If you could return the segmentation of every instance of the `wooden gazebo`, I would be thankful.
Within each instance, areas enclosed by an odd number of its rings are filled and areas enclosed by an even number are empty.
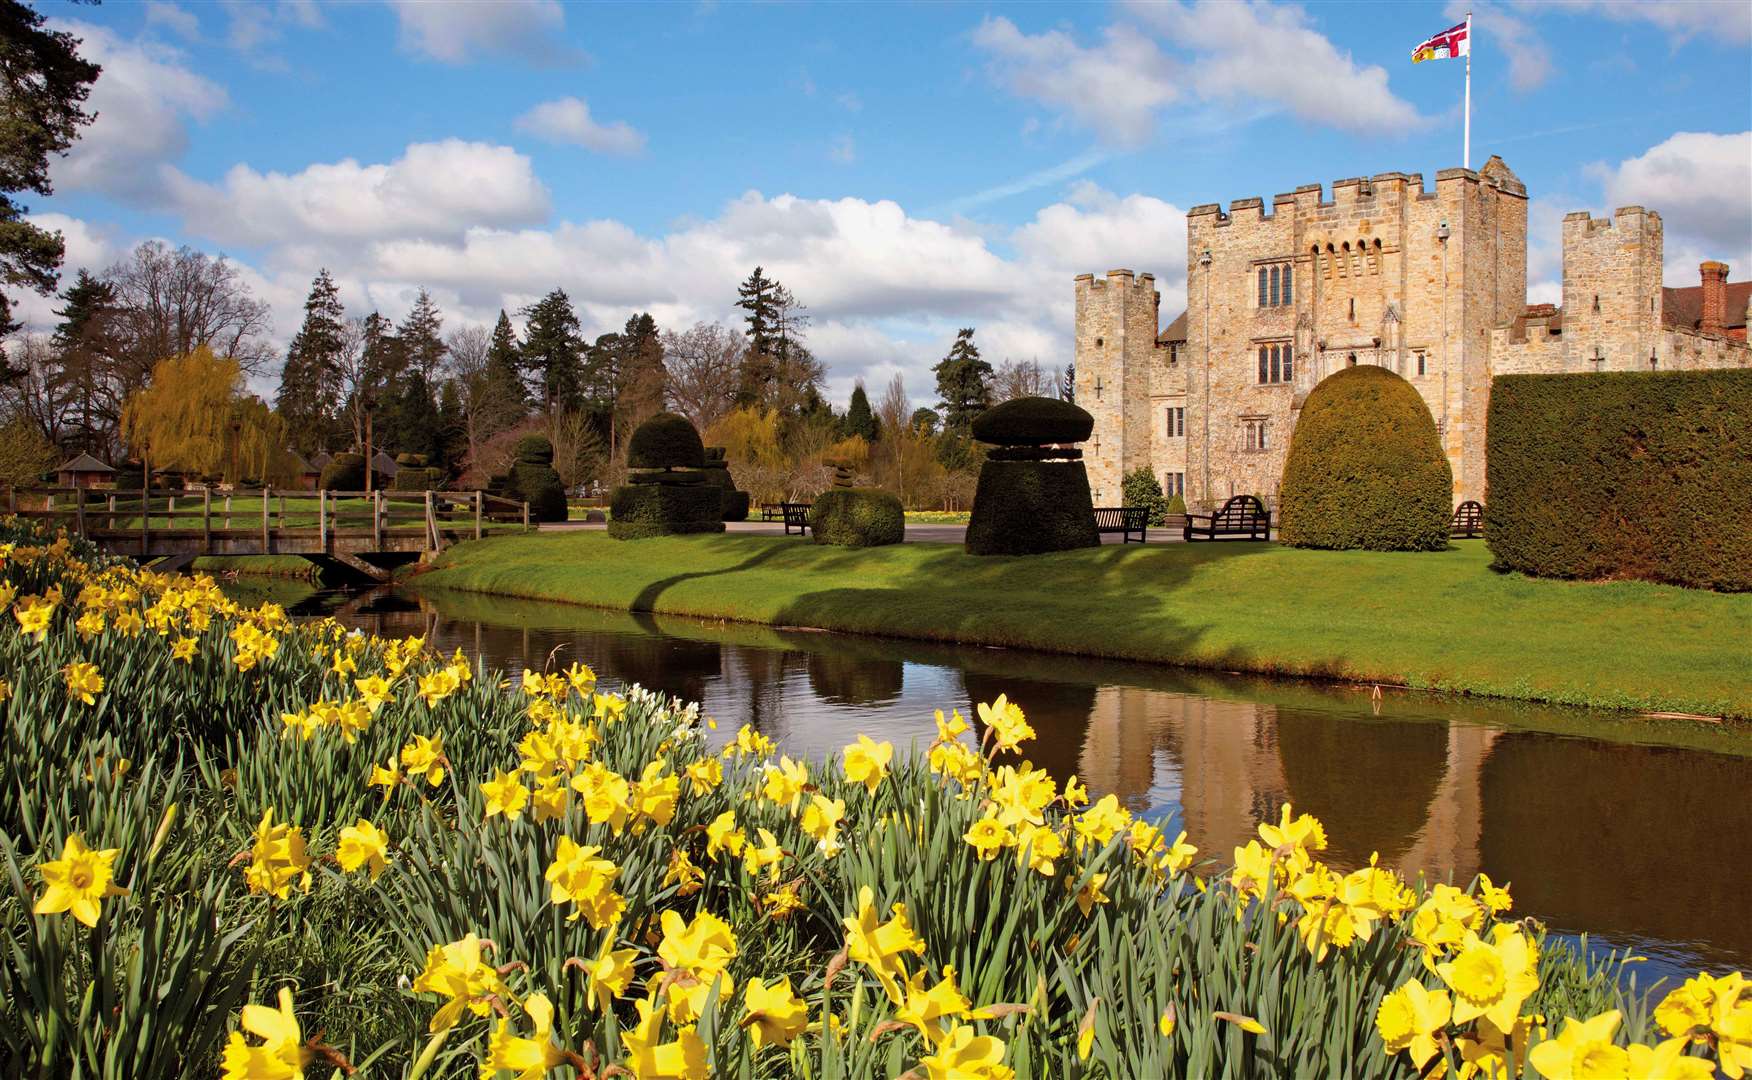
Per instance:
[[[56,468],[57,484],[63,487],[91,488],[114,483],[115,469],[87,453],[81,453]]]

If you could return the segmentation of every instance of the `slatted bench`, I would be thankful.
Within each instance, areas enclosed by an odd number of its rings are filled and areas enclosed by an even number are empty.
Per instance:
[[[1465,500],[1455,509],[1450,526],[1450,538],[1482,538],[1483,506],[1475,500]]]
[[[1148,507],[1096,507],[1093,512],[1098,533],[1122,533],[1122,543],[1134,542],[1147,543]]]
[[[806,535],[809,527],[809,513],[812,503],[796,503],[786,502],[779,504],[784,525],[785,535],[791,535],[794,529],[798,535]]]
[[[759,507],[762,521],[767,522],[779,521],[783,519],[782,503],[763,503]]]
[[[1231,498],[1218,510],[1210,514],[1188,514],[1183,529],[1183,537],[1186,541],[1230,539],[1269,540],[1270,516],[1257,497],[1250,495],[1239,495]]]

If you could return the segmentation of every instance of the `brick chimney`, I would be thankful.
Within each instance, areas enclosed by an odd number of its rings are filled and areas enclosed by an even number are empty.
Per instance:
[[[1724,330],[1726,278],[1730,269],[1726,264],[1718,261],[1704,261],[1700,266],[1702,300],[1699,331],[1706,334],[1722,335]]]

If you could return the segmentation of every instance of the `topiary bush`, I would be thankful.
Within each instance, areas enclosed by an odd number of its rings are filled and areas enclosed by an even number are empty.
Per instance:
[[[679,468],[700,468],[705,460],[704,447],[698,431],[690,421],[677,413],[661,412],[648,419],[635,430],[628,444],[627,467],[635,469]]]
[[[1453,496],[1453,476],[1427,405],[1409,382],[1380,366],[1362,365],[1342,369],[1319,383],[1307,398],[1293,431],[1279,494],[1280,538],[1286,544],[1309,548],[1391,551],[1429,551],[1446,549]]]
[[[883,490],[835,487],[816,496],[809,513],[810,530],[815,543],[852,547],[879,546],[903,542],[905,529],[904,510],[898,497]]]
[[[320,473],[318,487],[325,490],[362,491],[365,484],[365,459],[360,453],[344,452],[335,455]]]
[[[712,485],[629,484],[615,488],[611,498],[608,534],[619,539],[633,539],[667,535],[724,532],[721,490]]]
[[[1035,446],[1086,441],[1092,433],[1094,420],[1091,414],[1072,403],[1053,398],[1023,397],[1003,402],[980,413],[971,424],[972,438],[985,443],[1006,446],[1030,445]]]
[[[1158,526],[1166,524],[1167,502],[1160,484],[1149,466],[1141,466],[1124,475],[1122,482],[1122,505],[1128,507],[1143,507],[1149,509],[1148,524]]]
[[[1187,506],[1184,497],[1177,494],[1168,500],[1165,512],[1168,515],[1185,515],[1187,512]]]
[[[722,521],[737,521],[746,520],[750,502],[748,493],[736,490],[733,479],[728,469],[727,452],[725,446],[705,447],[701,469],[705,482],[719,488],[722,499]]]
[[[749,516],[751,501],[749,492],[740,490],[721,490],[722,521],[745,521]]]
[[[390,490],[414,491],[439,490],[443,488],[447,475],[445,471],[436,467],[402,466],[390,483]]]
[[[978,555],[1021,555],[1097,546],[1101,541],[1094,522],[1092,499],[1081,451],[1054,445],[1086,440],[1094,427],[1091,414],[1069,402],[1045,398],[1017,398],[984,411],[975,420],[971,429],[976,440],[998,445],[981,466],[965,541],[966,552]]]
[[[1706,371],[1633,372],[1503,376],[1494,381],[1487,419],[1487,491],[1485,538],[1500,567],[1535,575],[1566,578],[1637,578],[1726,591],[1752,591],[1752,369]]]
[[[551,465],[554,454],[552,443],[546,436],[531,434],[520,438],[514,447],[514,459],[517,463]]]
[[[558,474],[552,467],[553,450],[551,442],[545,436],[529,435],[519,440],[515,449],[515,458],[508,477],[511,497],[529,502],[531,520],[543,522],[565,521],[568,515],[565,491]]]

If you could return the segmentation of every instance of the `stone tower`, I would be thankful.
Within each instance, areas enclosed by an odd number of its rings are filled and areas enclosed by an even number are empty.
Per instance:
[[[1585,211],[1568,214],[1563,220],[1563,333],[1566,371],[1647,370],[1656,351],[1661,328],[1663,228],[1659,213],[1638,206],[1617,208],[1612,218],[1595,219]]]
[[[1152,273],[1134,275],[1130,269],[1115,269],[1101,281],[1092,274],[1078,275],[1075,284],[1075,402],[1094,416],[1094,434],[1085,448],[1091,491],[1096,505],[1119,506],[1123,474],[1151,463],[1150,411],[1151,371],[1156,346],[1159,297]]]

